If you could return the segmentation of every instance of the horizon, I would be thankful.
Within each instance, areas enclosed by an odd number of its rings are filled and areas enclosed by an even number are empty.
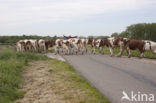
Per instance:
[[[51,36],[61,36],[65,35],[69,36],[69,35],[73,36],[75,35],[80,36],[84,36],[84,37],[93,35],[94,36],[110,36],[112,33],[117,32],[119,33],[125,30],[127,26],[134,24],[141,23],[155,23],[156,19],[156,14],[154,13],[156,10],[156,6],[155,8],[156,1],[154,0],[117,0],[75,0],[76,1],[68,0],[65,1],[61,0],[38,0],[38,3],[34,0],[15,0],[11,1],[7,0],[0,0],[0,12],[1,10],[0,19],[0,36],[4,35],[4,36],[8,35],[9,36],[16,35],[20,36],[24,34],[25,35]]]

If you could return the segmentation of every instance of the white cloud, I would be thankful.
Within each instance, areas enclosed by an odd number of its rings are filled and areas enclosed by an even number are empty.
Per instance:
[[[150,3],[155,3],[155,0],[11,0],[0,0],[0,27],[6,27],[4,26],[11,27],[11,28],[14,27],[22,26],[27,24],[45,22],[49,22],[66,21],[74,19],[74,18],[83,17],[90,15],[102,14],[103,13],[119,11],[126,10],[134,10],[143,7],[147,7],[145,6],[152,4]]]

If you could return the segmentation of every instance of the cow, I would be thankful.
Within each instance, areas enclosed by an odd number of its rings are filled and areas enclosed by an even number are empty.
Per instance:
[[[66,51],[65,55],[66,53],[68,56],[71,52],[71,43],[67,40],[63,40],[62,43],[62,52],[64,48]]]
[[[55,41],[57,40],[45,40],[46,52],[48,51],[48,48],[56,46],[55,45]]]
[[[151,41],[147,40],[144,40],[145,44],[144,48],[146,52],[147,51],[153,52],[152,53],[153,55],[156,54],[156,42]]]
[[[34,52],[38,52],[39,47],[38,46],[38,42],[39,41],[30,39],[29,41],[31,42],[32,48],[33,53]]]
[[[46,52],[46,49],[45,40],[41,39],[38,41],[39,51],[39,52],[43,52],[41,51]]]
[[[16,50],[19,52],[24,52],[25,50],[25,42],[22,40],[21,40],[17,42],[16,45]]]
[[[128,45],[130,40],[128,38],[114,37],[109,37],[111,38],[102,39],[99,44],[99,47],[105,48],[103,47],[106,46],[109,48],[111,55],[109,56],[114,56],[113,49],[114,51],[114,48],[120,47],[120,51],[118,55],[116,56],[120,56],[118,57],[122,56],[124,50]]]
[[[142,40],[136,40],[132,39],[132,41],[131,39],[126,49],[128,54],[129,59],[131,56],[130,50],[139,50],[140,54],[140,57],[144,57],[145,48],[144,50],[145,42]]]
[[[101,39],[88,39],[88,43],[86,44],[91,45],[92,48],[91,53],[95,54],[95,50],[97,47],[98,49],[101,41]]]
[[[57,54],[59,54],[61,47],[62,49],[63,40],[61,39],[56,39],[54,48],[55,52],[55,56]]]
[[[25,41],[24,39],[25,45],[25,51],[29,52],[32,51],[33,47],[32,43],[31,42],[31,41],[26,39]]]
[[[88,52],[88,39],[82,38],[84,39],[81,39],[83,47],[86,53]]]
[[[77,55],[78,52],[82,52],[80,53],[84,54],[84,47],[81,39],[79,38],[71,38],[66,41],[69,41],[71,50],[72,51],[74,51],[71,53],[76,52]]]

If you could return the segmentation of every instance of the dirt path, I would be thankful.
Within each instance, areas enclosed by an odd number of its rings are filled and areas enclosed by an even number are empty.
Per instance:
[[[24,98],[23,98],[19,100],[17,100],[17,103],[64,103],[64,102],[61,98],[61,96],[57,96],[53,90],[51,89],[52,87],[52,82],[53,84],[51,74],[52,70],[50,68],[48,64],[50,62],[46,61],[38,61],[36,62],[30,62],[28,68],[25,69],[24,74],[23,72],[24,83],[22,87],[22,89],[25,93]]]

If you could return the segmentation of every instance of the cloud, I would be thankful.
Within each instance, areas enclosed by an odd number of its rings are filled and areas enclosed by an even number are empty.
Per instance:
[[[84,17],[90,15],[102,14],[110,12],[120,11],[129,10],[135,10],[140,8],[145,7],[154,3],[156,3],[155,0],[0,0],[0,27],[16,27],[23,26],[28,24],[46,22],[51,22],[68,21],[79,18],[80,17]]]

